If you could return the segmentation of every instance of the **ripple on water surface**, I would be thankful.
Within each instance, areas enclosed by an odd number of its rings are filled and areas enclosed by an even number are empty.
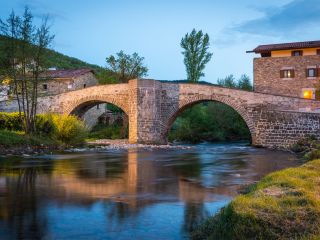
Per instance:
[[[18,238],[33,239],[160,239],[180,239],[187,238],[188,234],[196,225],[228,203],[238,192],[239,186],[252,183],[270,172],[298,164],[295,156],[289,153],[255,148],[242,144],[211,144],[187,145],[183,148],[157,149],[104,149],[97,152],[90,150],[29,157],[0,158],[0,239],[14,239]]]

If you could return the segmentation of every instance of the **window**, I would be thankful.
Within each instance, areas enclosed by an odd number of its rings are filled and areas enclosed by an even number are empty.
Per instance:
[[[308,99],[314,99],[314,91],[311,89],[304,89],[303,92],[303,98]]]
[[[100,105],[98,103],[97,108],[98,109],[100,109]]]
[[[296,51],[292,51],[292,56],[302,56],[303,55],[303,51],[301,50],[294,50]]]
[[[317,49],[317,55],[320,55],[320,49]]]
[[[318,72],[317,74],[317,68],[307,68],[306,72],[306,76],[309,77],[317,77]]]
[[[292,69],[287,69],[285,70],[281,70],[280,73],[280,78],[294,78],[294,70]]]
[[[83,88],[86,88],[86,84],[83,84]]]
[[[47,84],[43,84],[43,86],[42,84],[43,90],[47,91],[48,89],[48,88]]]

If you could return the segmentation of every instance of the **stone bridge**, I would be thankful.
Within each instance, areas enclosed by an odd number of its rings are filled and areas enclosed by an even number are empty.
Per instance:
[[[45,97],[40,100],[39,107],[40,112],[51,112],[65,114],[73,114],[81,117],[87,110],[100,103],[111,103],[121,108],[129,116],[129,141],[133,143],[166,144],[168,132],[177,116],[185,109],[195,104],[205,101],[215,101],[223,103],[231,107],[241,115],[251,132],[252,144],[258,146],[283,148],[295,143],[298,139],[313,135],[320,138],[320,114],[318,110],[320,106],[320,101],[282,96],[272,95],[220,87],[212,85],[164,82],[144,79],[134,79],[125,84],[100,85],[49,97]]]

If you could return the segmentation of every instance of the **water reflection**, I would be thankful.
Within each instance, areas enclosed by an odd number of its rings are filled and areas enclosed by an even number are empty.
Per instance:
[[[0,234],[3,239],[66,239],[70,238],[99,239],[178,239],[187,237],[187,233],[195,228],[200,222],[229,201],[237,192],[239,185],[252,182],[271,171],[294,165],[293,156],[287,153],[258,149],[237,145],[200,145],[190,150],[145,151],[135,150],[108,152],[61,154],[36,158],[0,159]]]

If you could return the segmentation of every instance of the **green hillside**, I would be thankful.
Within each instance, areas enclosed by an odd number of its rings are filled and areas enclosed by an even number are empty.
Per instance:
[[[102,70],[102,67],[98,66],[99,65],[90,64],[76,58],[67,56],[53,50],[47,50],[48,52],[48,66],[52,67],[56,67],[58,69],[64,69],[83,68],[89,68],[98,71]]]
[[[89,68],[97,71],[98,72],[102,70],[103,68],[97,65],[87,63],[83,61],[73,57],[70,57],[50,49],[48,49],[48,59],[47,59],[49,68],[50,67],[55,67],[58,69],[65,69],[84,68]],[[4,36],[0,36],[0,45],[2,45],[2,43],[5,39],[5,37]]]

